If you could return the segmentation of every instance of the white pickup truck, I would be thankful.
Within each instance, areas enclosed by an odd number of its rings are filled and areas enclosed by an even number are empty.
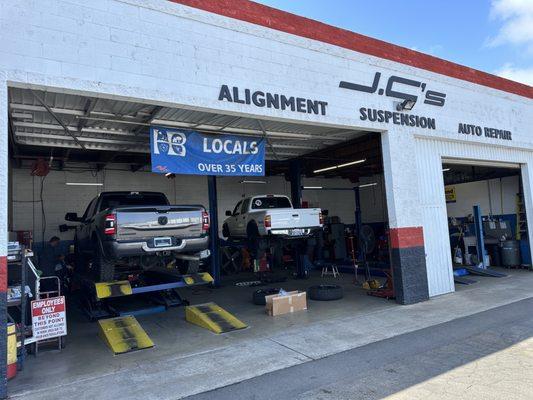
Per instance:
[[[274,235],[281,238],[304,238],[309,236],[315,231],[322,228],[323,224],[322,214],[320,208],[294,209],[288,197],[280,195],[260,195],[246,198],[238,202],[233,211],[226,211],[227,218],[223,225],[223,236],[230,238],[246,238],[252,241],[256,238]]]

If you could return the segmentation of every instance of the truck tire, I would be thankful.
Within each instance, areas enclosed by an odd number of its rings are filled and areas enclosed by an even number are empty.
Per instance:
[[[180,259],[176,260],[177,264],[176,263],[179,272],[181,275],[194,274],[198,273],[199,269],[199,264],[201,264],[197,261],[179,260]]]
[[[308,290],[309,295],[310,299],[318,301],[328,301],[337,300],[343,298],[343,290],[341,286],[335,285],[319,285],[315,286],[311,286]]]
[[[223,224],[222,231],[222,233],[223,237],[228,238],[230,237],[230,233],[229,228],[227,224]]]
[[[260,289],[253,292],[252,300],[254,304],[259,305],[266,305],[266,301],[265,297],[270,295],[277,294],[279,293],[280,289],[278,288],[269,288],[265,289]]]
[[[100,282],[108,282],[114,280],[114,271],[115,263],[107,259],[104,254],[101,244],[97,242],[95,245],[96,249],[95,256],[93,263],[94,265],[94,269]]]
[[[74,240],[74,256],[75,268],[77,271],[81,271],[86,272],[87,268],[87,262],[86,258],[81,251],[81,249],[78,241],[76,237]]]
[[[251,255],[255,258],[257,255],[260,239],[258,228],[256,224],[254,223],[249,223],[247,227],[247,244],[250,251]]]

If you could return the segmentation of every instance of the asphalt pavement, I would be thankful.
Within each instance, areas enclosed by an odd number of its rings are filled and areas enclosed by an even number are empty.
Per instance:
[[[483,399],[533,399],[533,298],[524,300],[455,320],[397,336],[317,360],[311,361],[197,395],[186,398],[190,400],[223,399],[314,399],[318,400],[349,399],[466,399],[470,400]]]

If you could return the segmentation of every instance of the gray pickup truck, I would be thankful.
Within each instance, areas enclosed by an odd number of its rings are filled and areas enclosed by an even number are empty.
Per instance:
[[[89,269],[95,279],[102,281],[111,281],[127,274],[152,269],[175,269],[185,275],[191,261],[199,262],[209,256],[209,216],[204,207],[197,205],[170,205],[164,193],[152,192],[103,192],[90,202],[84,214],[80,217],[75,213],[66,213],[65,220],[81,223],[76,229],[75,248],[77,263],[82,264]]]

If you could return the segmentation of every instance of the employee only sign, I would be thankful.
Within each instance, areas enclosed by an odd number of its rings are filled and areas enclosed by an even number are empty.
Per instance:
[[[63,295],[58,297],[50,298],[39,300],[35,300],[31,302],[31,308],[33,336],[37,340],[43,340],[66,335],[67,331],[65,299]]]
[[[210,135],[200,133],[195,131],[155,127],[151,127],[150,131],[151,143],[151,156],[152,172],[161,173],[205,175],[240,176],[265,176],[265,139],[222,134]]]

